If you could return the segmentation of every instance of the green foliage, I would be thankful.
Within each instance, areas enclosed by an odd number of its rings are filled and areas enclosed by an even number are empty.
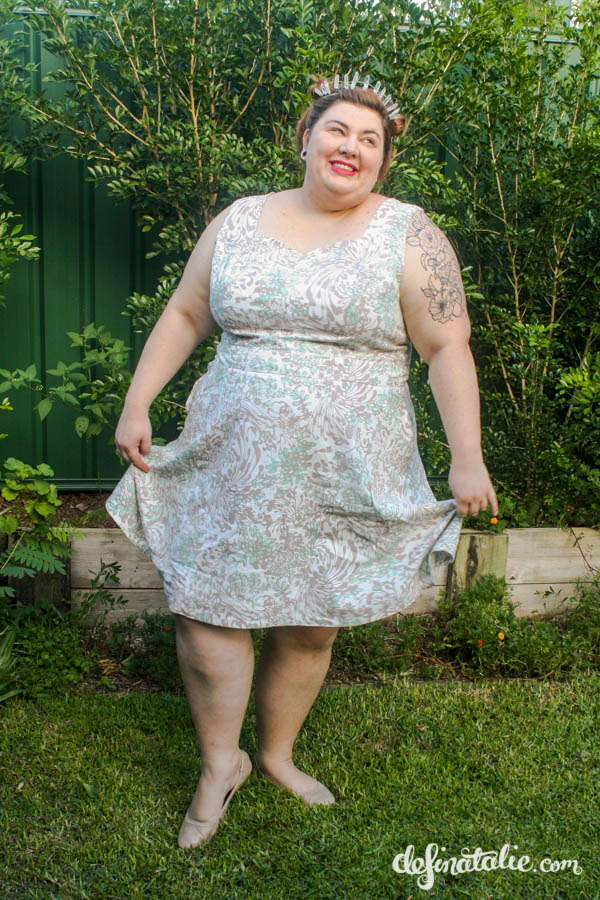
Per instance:
[[[86,645],[86,634],[68,619],[57,616],[51,611],[47,611],[35,618],[31,617],[21,618],[17,628],[15,644],[16,661],[14,677],[25,696],[33,697],[62,691],[79,682],[90,670],[97,655],[96,648],[88,649]]]
[[[142,611],[140,625],[136,613],[106,623],[109,611],[127,606],[122,596],[116,598],[109,588],[118,586],[121,566],[118,562],[105,563],[101,560],[100,570],[96,573],[92,572],[91,589],[81,593],[77,606],[71,610],[71,618],[77,625],[85,628],[88,640],[105,653],[109,653],[118,662],[121,673],[132,677],[140,676],[167,690],[182,687],[175,647],[175,625],[173,615],[168,613]]]
[[[596,570],[591,582],[579,582],[574,595],[564,600],[564,629],[578,649],[579,658],[583,661],[597,659],[600,648],[600,571]]]
[[[56,403],[66,403],[76,408],[78,413],[74,423],[76,433],[81,437],[90,437],[101,433],[103,426],[112,424],[116,415],[121,409],[131,378],[127,366],[129,349],[122,340],[114,338],[104,327],[89,323],[81,333],[67,332],[71,340],[71,347],[81,347],[82,359],[69,364],[59,361],[54,368],[47,369],[47,374],[60,379],[60,383],[45,390],[34,363],[25,369],[18,369],[13,372],[0,368],[0,375],[5,379],[0,385],[0,391],[18,390],[24,387],[43,396],[35,406],[41,420],[45,419]],[[94,377],[98,368],[102,377]]]
[[[140,677],[167,691],[181,691],[183,687],[177,658],[175,624],[173,614],[143,610],[141,614],[142,623],[138,622],[138,616],[134,613],[124,618],[110,622],[104,631],[101,643],[103,651],[107,652],[118,662],[120,673],[130,677]]]
[[[566,478],[579,481],[572,489],[572,497],[584,497],[585,485],[588,484],[588,496],[594,497],[591,507],[594,512],[597,526],[600,527],[600,443],[598,439],[598,423],[600,419],[600,352],[586,352],[582,358],[579,366],[563,371],[560,376],[558,393],[569,397],[569,405],[565,418],[563,439],[560,443],[560,456],[556,447],[558,463]],[[596,336],[600,334],[600,325],[590,330],[590,334]],[[569,466],[572,459],[577,459],[578,466]]]
[[[45,477],[54,475],[53,471],[45,462],[34,467],[14,458],[10,457],[4,461],[3,466],[7,471],[5,475],[5,485],[2,489],[2,498],[10,504],[6,509],[12,510],[16,513],[24,511],[34,523],[43,523],[54,517],[57,508],[63,502],[58,499],[56,486],[47,482]],[[10,525],[6,528],[8,516],[3,516],[0,520],[0,527],[8,533],[14,532],[19,521],[18,516],[12,515]],[[14,521],[16,527],[12,527]]]
[[[182,682],[177,658],[175,624],[173,614],[157,612],[150,613],[144,609],[141,614],[142,623],[136,630],[137,646],[131,647],[131,653],[122,660],[122,671],[129,676],[142,676],[165,690],[182,689]],[[113,634],[115,639],[118,631],[115,627]]]
[[[45,82],[61,91],[24,92],[19,67],[4,44],[5,106],[34,124],[38,153],[64,152],[87,163],[90,181],[106,184],[115,198],[131,202],[165,268],[154,293],[131,295],[124,309],[136,331],[149,332],[169,299],[200,232],[214,216],[237,196],[299,186],[303,174],[294,143],[295,122],[307,106],[309,75],[342,72],[355,67],[383,81],[401,105],[409,126],[383,186],[384,193],[422,205],[453,241],[462,269],[473,327],[472,346],[481,385],[484,456],[500,494],[505,497],[508,524],[600,524],[600,470],[596,441],[598,305],[600,232],[596,211],[600,178],[600,138],[598,93],[600,12],[596,0],[581,0],[574,15],[560,5],[524,4],[519,0],[401,5],[382,0],[375,7],[364,0],[324,7],[298,0],[266,6],[259,0],[238,0],[201,7],[189,0],[158,6],[135,0],[98,0],[91,16],[71,15],[63,4],[41,0],[38,13],[21,14],[22,28],[40,32],[45,49],[62,61]],[[63,382],[45,393],[36,408],[43,419],[58,399],[78,407],[75,427],[80,435],[96,435],[117,413],[131,376],[113,359],[99,379],[91,376],[89,351],[82,345],[82,362],[49,370]],[[422,453],[429,474],[441,476],[447,473],[450,453],[421,360],[416,359],[411,376]],[[215,335],[194,352],[176,384],[165,387],[152,412],[158,422],[180,414],[191,382],[204,370],[215,349]],[[12,385],[41,386],[26,369],[6,374]],[[98,350],[97,367],[104,367],[109,346],[124,353],[112,340]]]
[[[9,456],[3,463],[5,474],[5,483],[0,493],[4,502],[0,516],[0,532],[9,536],[8,546],[0,554],[0,607],[15,596],[15,587],[2,582],[6,579],[18,579],[33,577],[39,572],[65,574],[66,570],[62,560],[71,556],[72,540],[82,536],[82,532],[65,523],[58,526],[53,524],[57,509],[62,503],[57,494],[56,485],[46,480],[54,475],[52,468],[43,462],[35,467]],[[9,404],[1,404],[0,409],[13,409]],[[14,543],[10,543],[12,535],[18,535]]]
[[[118,562],[106,563],[100,558],[100,569],[96,572],[89,570],[92,575],[90,582],[90,589],[79,593],[77,605],[72,608],[71,613],[72,620],[82,627],[86,626],[90,639],[103,629],[109,611],[125,606],[127,601],[121,596],[115,598],[109,587],[119,584],[119,573],[122,565]]]
[[[333,659],[336,667],[359,674],[370,673],[376,674],[384,668],[388,659],[387,631],[383,620],[359,626],[355,626],[340,630],[334,646]]]
[[[21,688],[13,687],[14,681],[14,677],[13,670],[15,665],[15,661],[12,655],[12,649],[15,637],[15,631],[7,626],[0,633],[0,704],[16,694],[21,693]]]
[[[357,681],[394,674],[410,674],[411,666],[417,652],[423,648],[427,640],[427,617],[397,615],[391,619],[340,629],[333,648],[332,659],[334,675],[348,676]]]
[[[516,617],[514,611],[517,605],[511,601],[505,579],[492,575],[484,575],[471,588],[462,592],[457,602],[446,596],[438,602],[440,627],[439,646],[449,652],[465,674],[546,676],[559,670],[579,667],[580,661],[578,653],[581,649],[580,630],[569,630],[568,623],[559,618],[530,620]],[[597,664],[600,645],[600,622],[594,622],[595,630],[588,630],[586,651],[593,654]],[[584,600],[584,609],[589,609],[589,600]],[[596,589],[596,605],[599,596]],[[585,616],[583,611],[577,615]]]
[[[415,126],[429,129],[450,163],[445,170],[446,183],[434,194],[423,185],[418,196],[442,215],[446,232],[453,237],[462,267],[470,271],[479,289],[469,295],[469,308],[473,326],[472,345],[481,384],[484,456],[500,494],[512,500],[514,515],[509,524],[576,524],[597,526],[600,522],[600,477],[594,409],[598,394],[597,364],[591,349],[599,334],[598,305],[600,228],[596,212],[600,179],[600,107],[596,83],[600,69],[600,47],[597,41],[600,13],[597,3],[582,3],[576,20],[561,8],[528,6],[517,2],[481,4],[466,2],[456,14],[459,21],[487,23],[480,33],[476,52],[463,51],[430,104],[428,117]],[[443,471],[447,455],[441,423],[426,390],[420,390],[416,407],[421,414],[424,454],[435,472]]]
[[[124,605],[123,597],[115,598],[108,589],[109,584],[118,584],[119,563],[104,563],[101,559],[100,570],[92,573],[91,589],[83,592],[78,603],[61,612],[57,606],[44,597],[36,604],[11,604],[10,599],[0,597],[0,624],[7,623],[15,637],[15,654],[13,680],[27,696],[59,691],[76,684],[92,670],[99,656],[98,637],[103,634],[107,612]],[[0,644],[0,694],[2,686],[2,649]],[[100,606],[99,612],[93,613]]]
[[[47,374],[60,380],[59,384],[46,387],[37,374],[37,367],[33,363],[25,369],[8,370],[0,368],[0,391],[28,389],[41,397],[34,407],[41,420],[45,419],[57,404],[66,404],[75,408],[74,429],[78,436],[87,439],[109,431],[108,441],[112,443],[115,421],[119,416],[132,378],[128,367],[128,347],[102,326],[91,322],[80,332],[67,332],[72,347],[81,347],[81,359],[68,364],[58,360],[54,367],[46,370]],[[158,397],[152,405],[149,415],[154,429],[177,414],[182,415],[185,408],[186,388],[180,385]],[[206,365],[215,355],[215,340],[211,346],[203,345],[193,358]],[[152,442],[160,443],[163,439],[154,437]]]
[[[23,225],[19,216],[7,208],[10,204],[9,197],[2,188],[2,179],[7,172],[25,172],[27,163],[27,155],[22,151],[21,141],[12,134],[0,134],[0,288],[9,280],[12,266],[19,260],[32,260],[38,258],[40,248],[33,245],[34,235],[22,234]],[[34,67],[21,65],[10,39],[0,36],[0,122],[7,122],[10,116],[18,111],[19,116],[28,117],[27,106],[22,103],[26,92],[24,78]],[[15,20],[15,15],[7,4],[2,0],[0,4],[0,25]],[[2,293],[0,293],[0,307],[6,306]]]
[[[31,245],[35,239],[33,235],[21,234],[23,225],[18,216],[10,211],[3,209],[0,213],[0,284],[9,281],[11,267],[19,259],[31,260],[37,258],[39,254],[39,248]],[[7,166],[2,143],[0,143],[0,165],[6,170]],[[6,306],[2,293],[0,294],[0,306]],[[5,195],[0,191],[0,202],[6,201]]]

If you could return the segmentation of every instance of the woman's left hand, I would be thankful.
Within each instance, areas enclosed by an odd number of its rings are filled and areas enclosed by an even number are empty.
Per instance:
[[[498,516],[498,501],[487,469],[483,460],[467,461],[453,461],[450,468],[448,482],[457,504],[457,514],[461,517],[469,515],[475,516],[489,505],[491,509],[491,516]]]

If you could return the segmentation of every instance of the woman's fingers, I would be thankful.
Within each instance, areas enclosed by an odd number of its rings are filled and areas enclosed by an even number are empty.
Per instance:
[[[145,472],[149,471],[149,466],[143,459],[138,448],[135,448],[130,451],[130,461],[138,468]]]
[[[142,453],[146,454],[150,452],[152,431],[148,413],[132,412],[124,410],[119,421],[115,435],[115,442],[117,450],[125,462],[131,463],[144,472],[148,472],[150,468],[143,458]]]
[[[475,516],[489,507],[491,516],[498,516],[498,501],[487,469],[482,461],[473,462],[461,460],[457,463],[453,461],[449,477],[449,484],[457,504],[457,514],[462,517],[469,516]]]
[[[489,495],[483,494],[476,496],[472,494],[461,494],[460,490],[454,494],[457,504],[457,514],[464,517],[470,515],[474,517],[491,505],[492,509],[492,514],[495,515],[494,508],[496,508]]]
[[[121,445],[117,445],[118,451],[126,463],[134,463],[134,465],[138,468],[145,472],[149,471],[149,465],[144,461],[138,448],[133,446],[129,447],[125,447]]]
[[[468,497],[463,498],[455,497],[457,501],[457,514],[462,517],[469,516],[476,516],[490,506],[490,516],[498,516],[498,502],[493,488],[489,495],[475,499]]]
[[[481,511],[486,508],[487,503],[484,503],[480,500],[475,500],[467,499],[461,500],[456,497],[457,501],[457,514],[462,517],[469,516],[476,516]]]

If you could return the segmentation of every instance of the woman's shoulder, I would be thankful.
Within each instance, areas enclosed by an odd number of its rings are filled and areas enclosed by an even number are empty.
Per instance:
[[[417,204],[398,199],[394,197],[386,197],[383,203],[385,203],[388,211],[388,219],[392,228],[396,239],[400,237],[406,238],[412,225],[418,220],[425,216],[423,208]]]
[[[423,211],[423,208],[417,204],[402,200],[389,196],[385,196],[383,202],[389,202],[389,204],[399,212],[408,213],[412,214],[415,210],[419,210]]]
[[[232,200],[224,206],[211,222],[213,228],[218,229],[227,224],[234,224],[251,213],[267,194],[257,194],[255,195],[245,195]]]

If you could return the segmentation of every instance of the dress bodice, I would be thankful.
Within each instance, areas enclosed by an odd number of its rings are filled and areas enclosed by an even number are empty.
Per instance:
[[[408,226],[417,207],[388,197],[377,207],[361,236],[330,242],[303,253],[258,230],[257,225],[263,205],[269,194],[241,198],[233,203],[216,237],[211,274],[210,304],[213,316],[224,332],[221,338],[222,353],[230,350],[247,355],[251,347],[260,348],[262,361],[265,351],[281,352],[317,360],[347,359],[346,365],[363,360],[368,366],[403,373],[407,378],[410,359],[410,344],[400,306],[399,295]],[[245,350],[232,350],[243,345]]]

